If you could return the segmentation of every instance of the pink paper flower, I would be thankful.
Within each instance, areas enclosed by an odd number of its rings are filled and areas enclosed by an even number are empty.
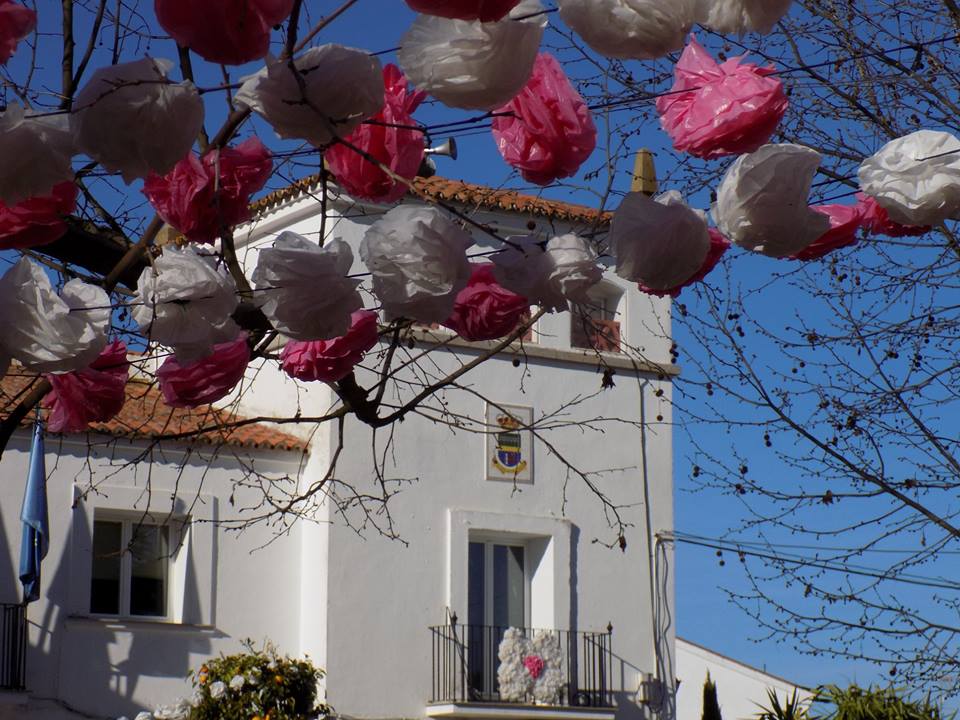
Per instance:
[[[219,151],[213,151],[199,158],[191,153],[177,164],[172,171],[164,176],[152,174],[145,181],[143,191],[162,219],[182,233],[192,242],[213,243],[219,237],[224,227],[230,228],[250,219],[249,200],[251,195],[262,188],[272,172],[272,159],[269,151],[257,138],[251,138],[234,148],[227,147]]]
[[[0,0],[0,64],[5,64],[13,55],[19,42],[35,29],[37,18],[36,13],[32,10],[11,0]]]
[[[412,114],[425,98],[426,93],[409,89],[406,78],[398,67],[389,63],[384,69],[385,101],[383,109],[368,122],[363,124],[345,138],[348,142],[372,156],[402,177],[411,180],[417,175],[424,155],[424,135],[422,131],[402,126],[416,126]],[[351,195],[387,203],[396,201],[405,194],[407,188],[403,183],[396,182],[381,169],[347,146],[338,144],[326,150],[325,159],[340,185]]]
[[[0,202],[0,250],[23,249],[52,243],[64,235],[67,229],[65,218],[75,211],[78,189],[73,182],[65,182],[55,185],[50,195],[30,198],[12,206],[8,206]]]
[[[524,180],[546,186],[557,179],[574,176],[595,149],[597,133],[589,108],[565,75],[558,61],[551,55],[543,53],[537,57],[531,77],[523,89],[506,105],[498,109],[496,113],[513,113],[495,117],[492,126],[493,135],[500,153],[508,164],[520,170]]]
[[[497,21],[506,16],[515,6],[519,4],[520,0],[407,0],[407,4],[416,12],[449,18],[465,20],[479,20],[484,22]]]
[[[660,297],[670,296],[677,297],[681,293],[682,289],[702,280],[713,270],[730,247],[731,243],[722,234],[719,230],[710,227],[708,231],[710,238],[710,246],[707,254],[699,270],[681,285],[665,290],[656,290],[639,284],[639,288],[642,292]]]
[[[194,407],[215,402],[230,393],[242,379],[250,359],[250,350],[245,333],[241,333],[236,340],[215,345],[213,354],[186,366],[182,366],[173,356],[166,359],[157,372],[161,392],[167,405],[174,407]]]
[[[335,382],[347,376],[361,360],[366,352],[376,345],[378,338],[378,316],[376,312],[362,310],[352,313],[352,327],[345,335],[332,340],[303,342],[299,341],[288,342],[281,355],[282,367],[287,374],[294,378],[305,381]]]
[[[529,674],[534,680],[538,679],[541,675],[545,667],[544,660],[540,657],[535,655],[531,655],[524,658],[523,663]]]
[[[835,204],[826,205],[812,206],[812,209],[829,217],[831,226],[827,232],[804,249],[789,257],[796,260],[811,260],[820,258],[837,249],[856,244],[857,240],[857,231],[863,226],[864,218],[863,205],[848,206]]]
[[[453,314],[442,324],[458,333],[464,340],[473,341],[490,340],[506,336],[515,329],[529,309],[529,302],[526,298],[505,289],[497,283],[493,273],[494,264],[472,264],[471,276],[466,287],[457,294]]]
[[[107,346],[100,355],[88,368],[62,374],[45,375],[53,389],[44,397],[43,406],[49,409],[48,428],[51,433],[83,432],[91,422],[108,422],[121,410],[125,401],[125,389],[128,377],[127,349],[123,342],[115,341]]]
[[[268,54],[272,28],[286,19],[292,11],[293,0],[155,0],[155,10],[159,23],[179,45],[188,47],[208,61],[224,64],[237,65],[262,58]]]
[[[663,128],[670,136],[676,149],[701,158],[714,158],[727,155],[751,153],[766,143],[775,131],[789,104],[780,80],[768,76],[775,71],[773,67],[761,67],[749,63],[741,64],[741,58],[733,58],[718,65],[695,38],[691,38],[675,68],[675,83],[671,92],[657,99],[656,104]]]
[[[919,236],[931,231],[931,226],[912,226],[902,225],[892,221],[887,211],[871,196],[861,193],[856,193],[857,203],[862,213],[862,224],[871,234],[898,237]]]

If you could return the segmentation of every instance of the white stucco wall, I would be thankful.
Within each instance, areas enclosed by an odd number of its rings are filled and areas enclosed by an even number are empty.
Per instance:
[[[42,566],[41,599],[28,607],[29,637],[27,675],[31,714],[12,700],[0,704],[0,718],[58,718],[63,708],[51,699],[95,717],[117,718],[189,695],[188,672],[213,655],[238,651],[247,637],[259,645],[268,638],[284,652],[298,655],[301,649],[297,623],[289,621],[300,614],[299,528],[273,542],[270,552],[255,551],[274,537],[273,530],[261,524],[239,534],[219,529],[209,521],[231,519],[251,494],[240,489],[234,493],[235,509],[228,502],[237,480],[247,475],[232,453],[237,452],[246,464],[255,461],[259,471],[270,477],[296,476],[300,453],[255,452],[248,449],[195,447],[188,456],[176,448],[154,453],[152,459],[138,456],[145,446],[91,435],[89,448],[85,436],[50,437],[46,442],[47,492],[51,537],[49,552]],[[89,616],[91,519],[96,511],[144,512],[194,519],[172,574],[175,619],[171,622],[101,620]],[[21,527],[19,515],[29,456],[29,432],[17,432],[3,456],[0,496],[0,602],[19,602],[21,589],[17,577]]]
[[[716,684],[719,703],[724,720],[742,720],[753,719],[760,710],[758,704],[768,707],[767,689],[774,690],[783,704],[796,689],[802,699],[811,697],[808,691],[783,679],[711,651],[701,646],[679,638],[676,642],[677,677],[681,680],[677,695],[677,720],[698,720],[702,714],[702,699],[703,685],[709,672],[711,678]]]
[[[672,528],[670,381],[651,373],[617,368],[616,387],[601,392],[597,358],[563,351],[555,357],[535,357],[536,347],[570,350],[570,315],[563,313],[543,317],[526,357],[512,352],[486,362],[463,379],[464,389],[448,389],[424,405],[433,418],[415,414],[376,434],[353,418],[347,422],[344,448],[335,477],[374,494],[379,492],[373,457],[376,446],[386,479],[402,481],[389,504],[390,513],[366,517],[354,508],[345,518],[330,514],[329,537],[316,537],[304,546],[304,557],[328,553],[326,655],[328,699],[338,712],[354,717],[422,717],[431,694],[431,638],[427,627],[444,624],[452,612],[466,623],[465,539],[475,531],[511,532],[533,538],[552,534],[567,546],[555,548],[556,575],[533,586],[532,623],[540,627],[598,631],[612,623],[616,663],[614,683],[623,719],[647,712],[634,701],[640,674],[655,672],[645,481],[650,499],[649,527],[652,533]],[[436,422],[441,403],[448,416],[483,419],[485,401],[533,407],[535,419],[561,413],[535,444],[535,483],[520,486],[485,480],[485,435]],[[605,280],[625,292],[621,316],[624,338],[652,361],[669,364],[669,302],[649,298],[610,274]],[[320,224],[315,200],[301,200],[287,205],[237,236],[249,270],[255,265],[256,249],[285,229],[316,239]],[[626,551],[605,547],[616,540],[601,500],[548,447],[548,442],[573,466],[588,473],[597,490],[620,508],[625,525]],[[343,238],[356,250],[366,227],[378,217],[377,209],[352,207],[348,214],[369,216],[327,220],[327,235]],[[288,396],[289,379],[262,369],[258,399],[244,409],[283,411],[274,399]],[[479,349],[456,347],[432,352],[425,365],[438,377],[477,357]],[[526,216],[481,212],[472,216],[508,235],[528,232]],[[415,349],[398,352],[401,361],[432,347],[420,340]],[[357,376],[362,387],[374,384],[375,376],[360,369]],[[475,232],[481,252],[497,246]],[[672,650],[671,627],[663,643]],[[560,234],[569,228],[559,225],[549,229]],[[399,538],[383,536],[374,524]],[[313,582],[305,565],[304,584]],[[354,272],[364,272],[357,256]],[[311,472],[323,476],[320,463]],[[672,588],[664,601],[672,605]],[[646,424],[641,431],[641,406]]]

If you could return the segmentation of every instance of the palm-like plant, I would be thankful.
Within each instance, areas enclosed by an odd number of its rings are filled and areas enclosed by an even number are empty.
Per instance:
[[[766,706],[757,704],[760,709],[756,716],[758,720],[818,720],[815,716],[811,715],[801,700],[798,692],[795,688],[793,692],[782,704],[780,698],[774,690],[767,689],[768,702]]]

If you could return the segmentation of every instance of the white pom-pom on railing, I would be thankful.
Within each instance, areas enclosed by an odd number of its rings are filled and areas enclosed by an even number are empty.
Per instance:
[[[787,14],[793,4],[793,0],[703,0],[700,22],[707,27],[718,32],[728,34],[742,34],[753,31],[765,34],[770,33],[779,20]]]
[[[717,191],[717,199],[712,211],[719,230],[730,240],[739,246],[775,258],[789,257],[800,252],[830,229],[830,219],[807,206],[813,178],[821,161],[821,154],[807,147],[793,144],[768,144],[753,153],[739,157],[726,172]]]
[[[468,110],[493,110],[507,103],[517,95],[531,76],[546,23],[539,0],[524,0],[504,19],[496,22],[462,21],[421,14],[401,39],[401,47],[397,55],[399,64],[408,78],[416,87],[429,93],[445,105]]]
[[[120,173],[127,184],[152,172],[162,176],[167,173],[189,152],[201,129],[204,116],[204,104],[195,86],[189,81],[175,83],[166,77],[173,64],[165,59],[145,58],[137,61],[99,68],[75,98],[70,123],[79,150],[98,162],[109,171]]]
[[[138,303],[133,312],[133,318],[150,340],[158,342],[173,349],[180,364],[187,365],[211,354],[215,344],[233,341],[241,330],[231,318],[239,303],[234,280],[223,268],[216,267],[214,259],[197,253],[193,247],[176,248],[168,246],[160,257],[153,262],[153,266],[144,269],[138,280]]]
[[[876,153],[861,164],[858,175],[863,192],[874,198],[896,223],[913,226],[937,225],[948,219],[960,219],[960,140],[950,133],[926,130],[920,130],[887,143]]]
[[[382,304],[387,318],[403,317],[426,323],[443,321],[451,315],[457,295],[467,284],[472,271],[465,251],[473,242],[470,236],[437,208],[401,205],[389,211],[368,229],[360,247],[360,256],[372,275],[373,291]]]
[[[683,48],[687,34],[698,19],[701,0],[559,0],[560,15],[564,22],[598,53],[610,58],[633,59],[656,59]]]
[[[629,193],[614,214],[609,235],[610,252],[616,258],[616,272],[620,277],[655,290],[665,290],[682,285],[700,270],[710,248],[710,238],[704,214],[688,207],[678,192],[670,191],[653,200],[640,192]]]
[[[61,373],[85,369],[96,359],[106,345],[111,315],[110,298],[104,290],[75,279],[66,283],[58,297],[47,274],[39,265],[24,256],[0,280],[0,343],[3,347],[0,355],[7,355],[19,361],[30,370],[42,373]]]
[[[349,246],[341,240],[334,240],[321,247],[305,238],[292,232],[284,232],[274,242],[273,247],[260,250],[257,266],[252,276],[257,291],[256,298],[266,316],[277,330],[294,340],[303,341],[327,340],[345,335],[351,326],[351,314],[364,306],[357,288],[361,281],[348,277],[353,261],[353,254]]]
[[[291,70],[287,61],[268,57],[265,67],[255,74],[247,77],[234,99],[235,105],[248,107],[265,119],[280,138],[304,140],[316,146],[327,145],[336,138],[346,136],[359,126],[361,122],[380,111],[384,103],[384,87],[381,63],[366,51],[336,44],[325,44],[306,51],[293,62],[297,73]]]
[[[65,116],[33,116],[20,105],[10,104],[0,116],[0,158],[4,159],[0,167],[0,203],[12,206],[27,198],[50,195],[54,186],[74,178],[71,161],[74,150],[73,136],[69,128],[69,122]]]

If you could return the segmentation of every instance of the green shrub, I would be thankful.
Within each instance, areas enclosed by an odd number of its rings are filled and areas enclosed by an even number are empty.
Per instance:
[[[816,705],[827,705],[827,711],[821,716],[822,720],[945,720],[939,708],[927,698],[922,700],[912,700],[905,697],[895,688],[863,688],[853,685],[845,689],[834,685],[828,685],[818,689],[815,701]]]
[[[708,671],[703,690],[703,707],[702,720],[722,720],[717,694],[716,684],[712,680]]]
[[[190,674],[196,690],[188,720],[311,720],[327,714],[328,707],[317,701],[318,682],[324,675],[323,671],[315,667],[307,660],[296,660],[280,656],[269,645],[262,651],[255,651],[248,643],[248,652],[221,657],[207,662],[195,673]]]
[[[761,709],[755,717],[759,720],[816,720],[813,716],[809,715],[799,697],[798,692],[795,688],[792,694],[783,704],[774,690],[768,689],[768,706],[758,705]]]

